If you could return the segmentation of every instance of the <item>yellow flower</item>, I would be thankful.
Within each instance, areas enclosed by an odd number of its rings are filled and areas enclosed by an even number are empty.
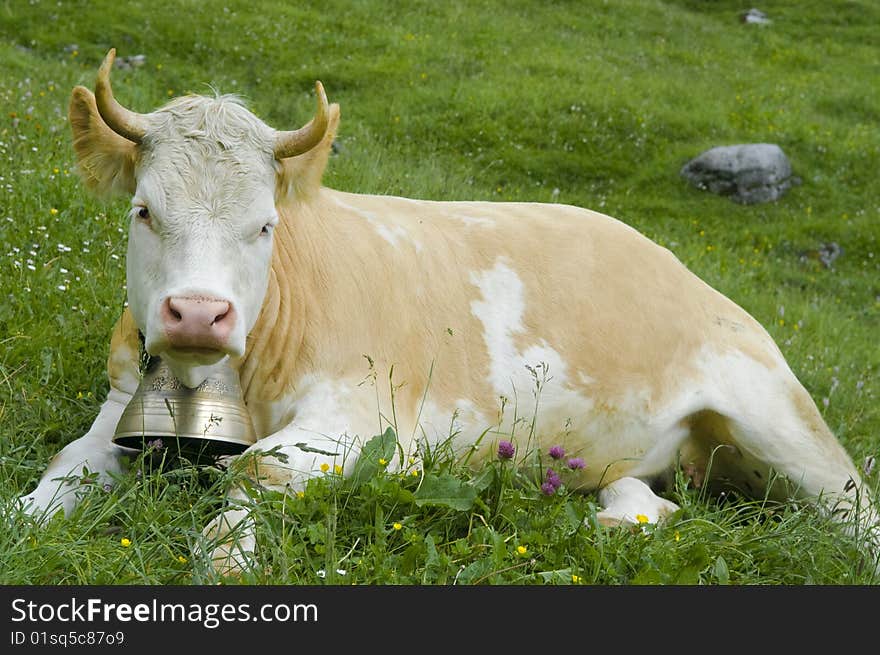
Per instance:
[[[328,464],[325,462],[320,465],[320,470],[325,473],[329,470],[329,464]]]
[[[383,458],[381,458],[379,459],[379,463],[382,467],[383,466],[387,465],[387,460]]]
[[[575,583],[579,583],[581,580],[582,579],[578,576],[573,574],[572,577],[572,582]]]
[[[188,560],[187,559],[187,558],[182,555],[180,555],[177,557],[177,561],[182,564],[186,564]]]
[[[55,215],[58,214],[58,210],[54,207],[49,209],[49,211],[51,215]]]
[[[337,475],[341,475],[343,472],[343,468],[342,466],[337,464],[338,465],[334,465],[334,471]]]
[[[122,538],[120,541],[121,546],[127,548],[131,546],[132,542],[130,539],[126,538]]]
[[[53,169],[53,173],[56,174],[60,172],[60,169],[58,167],[54,167]]]
[[[680,539],[680,535],[679,531],[675,531],[674,534],[674,539],[677,543]]]
[[[295,495],[299,498],[304,498],[305,494],[304,491],[298,491]]]
[[[528,551],[527,547],[521,545],[519,546],[518,546],[516,550],[519,555],[525,555]]]
[[[637,521],[641,524],[648,523],[649,520],[647,516],[643,514],[636,514],[635,517]]]
[[[411,476],[416,477],[419,475],[419,470],[417,469],[413,469],[410,473]]]
[[[392,525],[393,529],[397,531],[402,529],[402,524],[398,522],[396,522]]]

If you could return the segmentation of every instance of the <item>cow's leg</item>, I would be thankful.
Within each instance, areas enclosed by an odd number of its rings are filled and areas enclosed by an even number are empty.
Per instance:
[[[321,417],[324,425],[324,430],[310,429],[303,426],[318,423],[301,419],[253,445],[237,458],[244,464],[247,476],[263,488],[284,493],[302,491],[310,478],[327,473],[349,475],[354,467],[362,442],[359,437],[349,437],[348,434],[371,434],[371,427],[362,425],[358,433],[350,414]],[[252,559],[255,548],[254,525],[250,498],[242,489],[236,488],[229,493],[230,507],[213,519],[203,532],[207,540],[206,548],[210,553],[215,570],[223,574],[234,573],[247,568]],[[342,428],[341,418],[348,427]],[[335,424],[335,428],[330,428],[329,423]]]
[[[633,525],[641,523],[657,523],[680,508],[675,503],[656,496],[648,485],[640,479],[629,477],[623,477],[602,487],[599,492],[598,499],[604,510],[597,513],[598,522],[602,525],[610,527],[615,526]]]
[[[109,393],[89,431],[83,436],[68,444],[53,458],[33,492],[19,498],[20,508],[43,523],[61,508],[67,516],[74,508],[78,500],[77,490],[84,469],[97,476],[97,482],[110,483],[113,475],[121,472],[124,450],[111,442],[118,420],[131,397],[128,393],[112,388]]]
[[[790,384],[773,394],[767,394],[764,404],[726,416],[726,429],[736,450],[725,455],[727,468],[740,464],[742,480],[751,477],[751,482],[760,484],[760,469],[753,462],[761,462],[783,478],[781,489],[797,498],[813,501],[819,500],[824,508],[850,532],[858,530],[873,544],[875,558],[880,544],[880,525],[875,507],[851,458],[827,426],[807,391],[793,377]]]

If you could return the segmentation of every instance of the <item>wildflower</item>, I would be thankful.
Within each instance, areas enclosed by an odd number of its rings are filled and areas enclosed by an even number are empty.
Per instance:
[[[565,449],[561,446],[554,446],[549,449],[549,453],[550,457],[556,460],[563,458],[565,455]]]
[[[338,465],[334,465],[334,471],[337,475],[341,475],[343,472],[343,468],[342,466],[337,464]]]
[[[164,447],[163,439],[159,438],[147,442],[147,448],[151,450],[155,449],[156,450],[162,450]]]
[[[54,215],[58,214],[58,210],[54,207],[49,209],[50,214]]]
[[[679,531],[675,531],[674,534],[674,541],[678,542],[679,540],[680,542],[680,535]]]
[[[649,520],[647,516],[643,514],[636,514],[635,517],[639,524],[644,524],[649,522]]]
[[[180,555],[177,557],[177,561],[182,564],[186,564],[188,560],[187,559],[187,558],[182,555]]]
[[[402,529],[402,524],[398,522],[394,522],[392,526],[395,531],[398,531]]]
[[[527,547],[522,545],[518,546],[517,547],[517,553],[522,556],[526,555],[528,551]]]
[[[499,459],[505,460],[513,458],[515,451],[515,446],[509,441],[503,440],[498,443],[497,455]]]
[[[130,539],[123,537],[120,541],[121,546],[125,548],[127,548],[131,546],[132,542]]]
[[[298,491],[295,495],[299,498],[304,498],[305,494],[304,491]]]
[[[385,458],[380,458],[379,461],[379,465],[382,466],[386,466],[388,462],[387,461]]]
[[[575,583],[575,584],[580,582],[581,580],[580,576],[573,574],[572,575],[572,582]]]
[[[416,477],[419,475],[419,469],[413,469],[410,473],[411,476]]]
[[[555,494],[556,488],[552,483],[545,481],[541,486],[541,490],[544,494],[549,496]]]
[[[561,479],[556,472],[552,469],[547,469],[545,480],[548,483],[553,486],[554,490],[558,489],[562,483]]]
[[[329,470],[329,464],[325,462],[320,465],[320,470],[325,473]]]
[[[579,470],[585,468],[585,461],[581,458],[569,458],[566,464],[569,469],[574,470]]]

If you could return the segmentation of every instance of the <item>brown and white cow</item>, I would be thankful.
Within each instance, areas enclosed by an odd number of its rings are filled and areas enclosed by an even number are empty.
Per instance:
[[[588,463],[575,483],[585,490],[598,490],[605,525],[634,522],[637,513],[657,522],[677,507],[654,494],[648,485],[682,463],[704,472],[712,457],[711,474],[763,494],[774,471],[789,481],[775,490],[806,498],[822,497],[831,512],[869,506],[858,472],[766,331],[748,313],[693,275],[671,253],[616,219],[581,208],[555,204],[429,201],[341,192],[320,185],[339,120],[338,105],[329,105],[319,82],[317,116],[299,131],[279,132],[266,125],[233,97],[184,96],[149,114],[137,114],[116,103],[108,79],[116,51],[110,50],[100,70],[94,95],[82,86],[73,90],[69,114],[79,166],[85,185],[98,192],[132,196],[127,264],[128,307],[115,327],[109,354],[110,393],[90,431],[64,448],[24,502],[31,512],[74,507],[76,486],[56,480],[85,466],[107,477],[121,470],[121,450],[110,442],[116,423],[138,384],[138,331],[148,352],[162,357],[185,384],[196,387],[219,361],[227,359],[239,370],[245,397],[260,439],[251,452],[280,448],[288,462],[265,456],[257,469],[262,484],[277,490],[299,489],[326,464],[351,471],[363,442],[384,429],[382,416],[392,416],[391,385],[363,383],[370,374],[386,381],[393,366],[394,414],[404,457],[417,456],[421,444],[451,440],[456,450],[491,456],[501,437],[536,450],[559,444]],[[255,546],[248,529],[232,542],[230,528],[249,525],[246,498],[233,490],[233,506],[207,527],[220,566],[242,566]],[[869,509],[860,521],[873,529],[877,518]]]

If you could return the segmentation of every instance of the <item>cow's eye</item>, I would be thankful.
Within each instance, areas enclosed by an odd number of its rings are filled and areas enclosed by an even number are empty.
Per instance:
[[[148,207],[142,206],[137,208],[136,212],[138,217],[139,218],[145,221],[150,221],[150,213]]]
[[[265,236],[270,235],[274,226],[270,223],[266,223],[261,229],[261,236]]]

